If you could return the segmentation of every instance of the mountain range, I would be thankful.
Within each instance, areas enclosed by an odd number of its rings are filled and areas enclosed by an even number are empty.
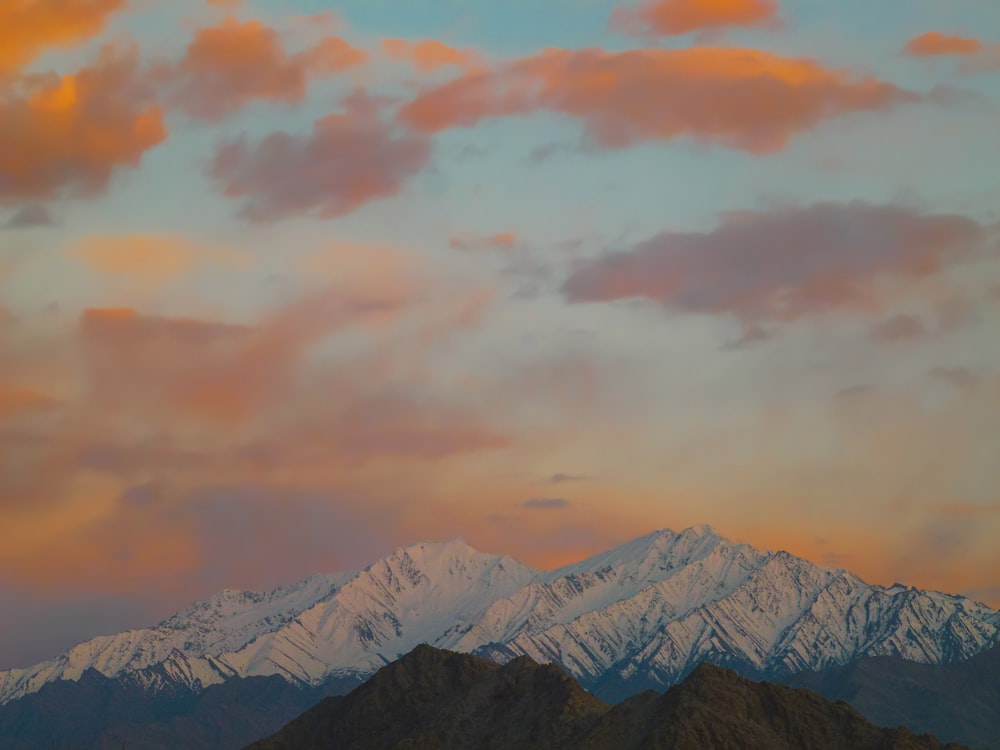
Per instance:
[[[660,530],[576,564],[545,573],[505,556],[481,553],[460,540],[403,547],[361,571],[314,576],[269,592],[226,591],[192,606],[153,627],[92,639],[49,661],[28,668],[0,671],[0,705],[30,696],[47,685],[79,680],[89,671],[150,696],[198,695],[233,681],[275,676],[300,689],[318,690],[356,684],[420,644],[474,654],[502,664],[526,656],[539,663],[556,663],[596,697],[616,702],[646,689],[662,690],[678,683],[702,662],[710,662],[756,678],[786,680],[794,675],[841,667],[869,657],[893,657],[925,665],[960,664],[1000,642],[1000,612],[963,597],[898,585],[887,587],[868,584],[848,571],[816,565],[786,552],[762,551],[726,540],[708,526],[697,526],[678,532]]]
[[[847,704],[829,702],[810,691],[751,681],[704,662],[679,685],[662,694],[647,690],[612,708],[582,688],[555,665],[540,665],[527,657],[519,657],[503,665],[467,655],[421,646],[378,672],[369,681],[346,696],[327,698],[270,737],[252,744],[245,750],[418,750],[467,750],[679,750],[709,748],[751,750],[889,750],[939,750],[945,746],[932,736],[918,736],[907,729],[876,728]]]

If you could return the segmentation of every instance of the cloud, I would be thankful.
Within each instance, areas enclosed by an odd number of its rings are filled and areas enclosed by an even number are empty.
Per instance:
[[[663,232],[629,250],[600,257],[575,270],[562,287],[570,302],[592,302],[634,298],[654,301],[675,312],[693,314],[730,314],[747,324],[791,320],[847,309],[877,312],[883,303],[873,284],[882,280],[903,284],[933,275],[951,264],[974,256],[988,236],[988,230],[970,218],[948,214],[923,214],[895,206],[856,202],[848,204],[829,203],[729,215],[712,231],[700,233]]]
[[[871,385],[865,384],[858,384],[843,388],[834,395],[834,402],[838,404],[848,405],[848,406],[865,401],[867,399],[874,397],[878,394],[878,389]]]
[[[126,6],[126,0],[7,0],[0,4],[0,79],[6,73],[16,72],[21,66],[32,61],[48,48],[73,46],[92,38],[101,33],[109,17]]]
[[[671,36],[687,34],[694,31],[711,30],[727,27],[773,27],[778,25],[776,0],[647,0],[637,7],[619,7],[613,12],[610,28],[623,33],[637,35],[649,34]]]
[[[48,409],[54,405],[54,399],[32,387],[9,384],[0,381],[0,419],[9,420],[21,414],[29,414]]]
[[[397,195],[407,180],[422,170],[430,159],[431,142],[423,135],[401,132],[381,121],[365,99],[348,103],[346,112],[330,114],[316,121],[311,134],[303,137],[277,131],[252,144],[245,136],[220,146],[208,171],[221,185],[226,196],[242,200],[241,215],[252,221],[270,221],[295,216],[314,215],[327,219],[345,215],[372,201]]]
[[[137,279],[158,280],[171,280],[196,267],[209,263],[231,266],[243,264],[246,260],[235,252],[226,248],[199,244],[185,237],[177,235],[101,235],[81,238],[70,247],[69,254],[81,260],[98,272]]]
[[[445,44],[437,40],[429,39],[414,42],[409,40],[394,38],[382,40],[382,50],[390,59],[407,61],[419,72],[431,74],[443,68],[455,67],[460,68],[469,68],[482,64],[482,57],[474,50],[461,50]]]
[[[161,418],[173,411],[176,416],[210,420],[243,418],[255,399],[263,397],[279,365],[273,364],[265,371],[235,372],[239,355],[252,346],[253,331],[246,327],[184,319],[142,315],[132,309],[88,309],[82,314],[80,324],[89,387],[88,397],[94,405],[125,413],[132,419]]]
[[[927,32],[909,40],[904,47],[904,51],[907,55],[919,57],[928,56],[955,55],[974,55],[980,52],[983,47],[982,43],[976,38],[945,34],[938,32]]]
[[[533,148],[529,153],[526,160],[528,163],[536,165],[552,159],[559,154],[574,154],[583,150],[579,147],[557,142],[553,142]]]
[[[13,213],[2,226],[8,229],[25,229],[46,226],[52,226],[54,221],[50,211],[46,206],[39,204],[31,204],[20,208]]]
[[[287,54],[276,31],[258,21],[244,21],[228,17],[217,26],[199,29],[181,61],[169,73],[169,82],[174,85],[174,101],[190,116],[216,122],[242,109],[252,101],[267,101],[294,105],[304,100],[310,78],[338,73],[364,63],[367,55],[339,37],[325,37],[317,45],[295,54]]]
[[[145,153],[165,140],[167,136],[161,109],[148,103],[148,94],[139,74],[136,50],[105,47],[95,64],[72,75],[58,76],[54,74],[25,77],[10,96],[0,99],[0,140],[5,146],[0,152],[0,203],[11,200],[40,200],[67,195],[88,197],[104,193],[115,171],[138,166]]]
[[[426,89],[399,111],[400,121],[428,133],[459,127],[470,127],[485,119],[551,111],[581,119],[589,141],[604,148],[622,148],[638,143],[688,137],[705,144],[717,144],[758,154],[778,152],[797,134],[813,129],[828,120],[853,113],[884,110],[900,103],[919,100],[917,95],[877,79],[829,69],[810,59],[786,57],[754,49],[699,47],[678,49],[647,49],[611,52],[600,49],[568,50],[551,49],[488,71],[468,72],[452,81]]]
[[[569,501],[563,498],[532,498],[524,501],[522,505],[525,509],[533,510],[560,510],[569,506]]]
[[[929,374],[933,378],[947,382],[953,387],[958,390],[966,393],[970,393],[976,390],[981,381],[980,377],[967,367],[955,366],[936,366],[931,369]]]
[[[407,455],[442,456],[463,450],[463,446],[497,447],[505,442],[466,410],[435,405],[434,399],[414,397],[418,374],[401,368],[426,356],[426,350],[476,322],[484,304],[477,289],[453,290],[442,297],[438,284],[405,255],[368,246],[329,248],[329,258],[309,264],[316,279],[312,290],[250,325],[149,315],[130,309],[98,308],[85,311],[80,318],[79,333],[87,404],[109,416],[121,413],[132,424],[171,424],[183,429],[225,429],[229,440],[265,425],[267,439],[250,441],[269,454],[296,445],[307,455]],[[338,349],[338,336],[355,342],[344,351]]]
[[[548,477],[546,481],[550,483],[564,483],[586,481],[588,477],[581,475],[575,475],[563,473],[556,473]]]
[[[936,32],[927,32],[909,40],[904,47],[903,53],[912,57],[935,57],[946,56],[958,57],[963,60],[957,69],[963,73],[975,73],[1000,69],[1000,43],[985,43],[976,38]]]
[[[305,296],[257,326],[235,325],[210,321],[144,315],[130,309],[89,309],[83,313],[80,324],[89,384],[88,397],[93,404],[110,410],[125,409],[132,419],[188,418],[198,422],[237,425],[265,417],[299,385],[299,373],[311,348],[332,334],[398,313],[407,302],[403,290],[333,288]]]
[[[871,334],[875,340],[885,342],[911,340],[925,337],[930,333],[922,317],[912,314],[897,314],[878,322],[872,327]]]
[[[81,313],[74,327],[50,337],[40,316],[0,319],[0,574],[8,582],[42,591],[60,585],[84,591],[180,590],[203,593],[224,585],[274,583],[315,570],[336,569],[366,561],[373,539],[387,548],[407,538],[400,529],[402,509],[424,500],[445,470],[433,468],[507,448],[508,430],[481,412],[478,402],[440,385],[442,356],[447,356],[450,340],[478,323],[490,300],[479,291],[441,278],[423,265],[419,255],[331,245],[315,267],[307,293],[247,323],[153,315],[126,308],[92,308]],[[257,557],[244,555],[247,537],[284,549],[280,567],[265,570]],[[58,376],[52,398],[34,376],[51,370]],[[219,533],[219,518],[239,515],[237,526]],[[335,553],[328,541],[347,529]]]
[[[375,550],[391,548],[393,523],[396,515],[392,510],[367,507],[354,496],[341,496],[327,488],[304,485],[285,485],[253,484],[234,482],[201,485],[188,490],[173,505],[161,506],[163,515],[182,513],[199,548],[224,552],[212,554],[213,564],[197,572],[198,587],[212,591],[226,586],[241,585],[257,588],[285,583],[306,571],[344,570],[370,562]],[[283,554],[280,560],[259,553],[262,548],[295,550],[295,554]]]
[[[485,250],[509,250],[517,244],[518,240],[517,233],[506,231],[485,237],[469,234],[453,235],[449,240],[449,246],[453,249],[462,251]]]

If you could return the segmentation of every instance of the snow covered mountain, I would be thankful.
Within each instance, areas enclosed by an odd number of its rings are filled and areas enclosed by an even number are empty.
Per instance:
[[[1000,613],[962,597],[898,586],[889,588],[869,585],[850,572],[818,566],[784,552],[766,553],[727,541],[703,525],[677,534],[662,530],[603,555],[552,573],[495,605],[455,646],[503,661],[521,655],[562,664],[581,683],[612,699],[647,687],[660,688],[676,684],[700,662],[707,661],[755,674],[778,676],[844,664],[864,656],[889,655],[924,663],[948,663],[964,660],[1000,641]]]
[[[483,554],[461,541],[417,544],[400,550],[360,572],[315,576],[268,593],[226,591],[186,609],[154,627],[97,638],[78,645],[61,656],[28,669],[0,671],[0,704],[38,690],[45,683],[63,679],[77,680],[87,668],[154,690],[177,686],[198,690],[235,676],[280,675],[293,682],[316,684],[333,675],[366,675],[460,622],[479,617],[497,597],[507,597],[540,574],[510,557]]]
[[[520,655],[558,663],[585,685],[609,696],[674,684],[704,660],[755,673],[779,675],[843,664],[864,656],[893,655],[928,664],[961,661],[1000,641],[1000,612],[961,597],[903,587],[871,586],[847,571],[821,567],[783,552],[763,552],[727,541],[705,525],[680,532],[659,531],[582,562],[551,572],[537,571],[509,557],[485,554],[460,541],[416,544],[402,549],[359,572],[319,576],[267,593],[225,591],[150,628],[93,639],[52,660],[24,670],[0,671],[0,704],[36,691],[47,682],[78,679],[86,668],[156,691],[172,688],[199,690],[233,677],[277,674],[294,683],[316,685],[334,676],[366,676],[423,642],[442,648],[475,652],[503,662]]]

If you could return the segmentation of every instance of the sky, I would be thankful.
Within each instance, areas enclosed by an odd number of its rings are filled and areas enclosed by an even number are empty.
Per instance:
[[[994,0],[841,0],[151,0],[3,0],[0,24],[0,668],[29,666],[91,636],[150,624],[223,588],[269,588],[313,573],[361,568],[403,544],[457,538],[545,569],[572,562],[655,529],[709,523],[723,536],[855,571],[869,582],[939,589],[1000,606],[1000,7]]]

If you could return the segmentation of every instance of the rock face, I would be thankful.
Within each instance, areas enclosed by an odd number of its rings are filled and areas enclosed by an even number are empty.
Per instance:
[[[829,699],[847,701],[875,723],[888,726],[900,725],[957,741],[978,749],[987,748],[1000,749],[1000,645],[961,663],[942,665],[919,664],[892,657],[876,657],[858,660],[842,667],[788,676],[787,684],[809,688]]]
[[[377,673],[371,680],[348,695],[326,699],[274,735],[251,745],[247,750],[537,750],[728,750],[787,750],[806,748],[837,750],[919,750],[945,747],[933,737],[916,735],[905,729],[876,728],[845,703],[832,703],[809,691],[747,680],[730,671],[704,663],[681,684],[662,694],[646,691],[613,708],[590,695],[556,667],[540,665],[523,656],[502,666],[475,657],[422,646]]]
[[[401,549],[359,572],[315,576],[268,593],[225,591],[153,627],[93,639],[52,660],[27,669],[0,671],[0,704],[34,693],[47,683],[78,679],[88,669],[153,693],[183,690],[196,693],[231,679],[275,675],[297,686],[315,687],[333,678],[363,679],[420,643],[472,653],[503,663],[521,656],[558,664],[585,687],[606,700],[618,701],[646,688],[661,690],[678,682],[703,660],[768,679],[845,664],[867,656],[893,656],[928,664],[958,663],[1000,642],[1000,612],[962,597],[904,587],[869,585],[847,571],[822,567],[783,552],[766,552],[726,540],[704,525],[681,531],[659,530],[582,562],[549,573],[535,570],[509,557],[483,553],[460,541],[415,544]]]

